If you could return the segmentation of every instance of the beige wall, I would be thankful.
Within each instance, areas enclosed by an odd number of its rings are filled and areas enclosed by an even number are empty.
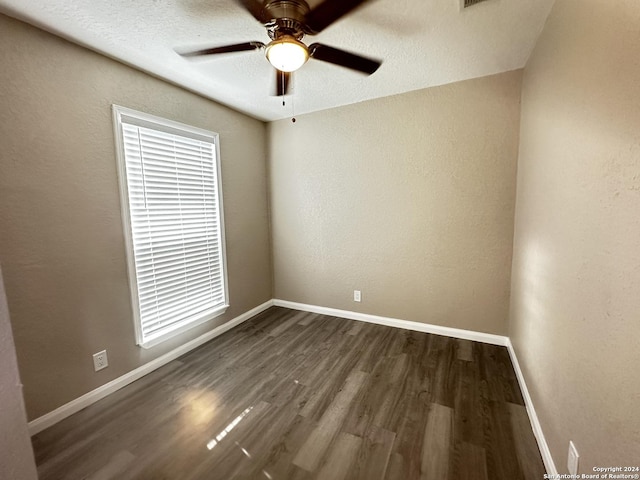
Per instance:
[[[510,333],[548,443],[559,472],[565,472],[569,439],[574,441],[581,456],[580,473],[591,473],[594,466],[638,465],[640,457],[640,249],[640,2],[633,0],[610,2],[599,0],[558,0],[525,71],[523,91]]]
[[[275,298],[490,333],[506,334],[507,328],[519,122],[521,70],[357,104],[298,117],[296,123],[284,120],[270,124],[270,159]],[[353,289],[362,290],[362,304],[352,302]]]
[[[20,379],[19,377],[14,345],[1,272],[0,273],[0,478],[10,480],[37,480],[37,475],[32,448],[28,432]]]
[[[27,411],[31,420],[135,368],[226,321],[272,298],[265,156],[266,128],[264,124],[12,19],[0,15],[0,66],[0,139],[0,249],[21,374],[24,382]],[[231,308],[225,315],[148,351],[135,346],[122,230],[111,111],[113,103],[218,132],[220,136]],[[90,355],[103,349],[108,351],[110,367],[95,374]]]

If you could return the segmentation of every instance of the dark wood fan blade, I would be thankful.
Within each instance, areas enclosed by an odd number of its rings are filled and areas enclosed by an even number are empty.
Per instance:
[[[291,72],[284,72],[276,69],[276,96],[283,96],[288,94],[290,85],[291,76]]]
[[[257,20],[261,23],[265,23],[265,19],[263,18],[264,6],[262,0],[236,0],[236,2],[243,7]]]
[[[381,62],[373,59],[368,58],[318,43],[314,43],[308,47],[310,57],[319,60],[338,65],[368,74],[372,74],[381,66]]]
[[[200,56],[207,55],[228,53],[246,51],[255,50],[260,49],[266,46],[261,42],[255,42],[249,42],[224,46],[208,48],[190,52],[180,53],[181,56],[188,57]]]
[[[340,18],[368,0],[325,0],[307,14],[306,21],[307,33],[312,34],[318,33]]]

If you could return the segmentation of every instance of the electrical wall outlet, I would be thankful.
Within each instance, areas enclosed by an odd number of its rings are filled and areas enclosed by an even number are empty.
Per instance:
[[[574,475],[578,475],[578,468],[579,454],[574,444],[571,440],[569,443],[569,447],[567,465],[569,472],[569,474]]]
[[[354,290],[354,294],[353,298],[355,302],[361,302],[361,291],[359,290]]]
[[[108,366],[108,361],[106,349],[93,355],[94,368],[96,372],[105,368]]]

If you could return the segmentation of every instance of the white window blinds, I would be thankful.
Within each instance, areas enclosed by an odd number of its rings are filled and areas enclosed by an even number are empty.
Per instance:
[[[147,346],[165,339],[169,334],[208,320],[222,313],[228,306],[226,287],[225,263],[217,141],[216,134],[120,108],[114,106],[122,148],[121,183],[126,184],[127,217],[124,222],[129,235],[130,259],[129,263],[138,343]]]

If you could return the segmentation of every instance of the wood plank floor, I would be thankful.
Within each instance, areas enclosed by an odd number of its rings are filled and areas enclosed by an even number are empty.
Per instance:
[[[217,480],[239,479],[485,480],[541,480],[545,472],[506,348],[275,307],[35,436],[33,440],[40,480],[82,479]]]

